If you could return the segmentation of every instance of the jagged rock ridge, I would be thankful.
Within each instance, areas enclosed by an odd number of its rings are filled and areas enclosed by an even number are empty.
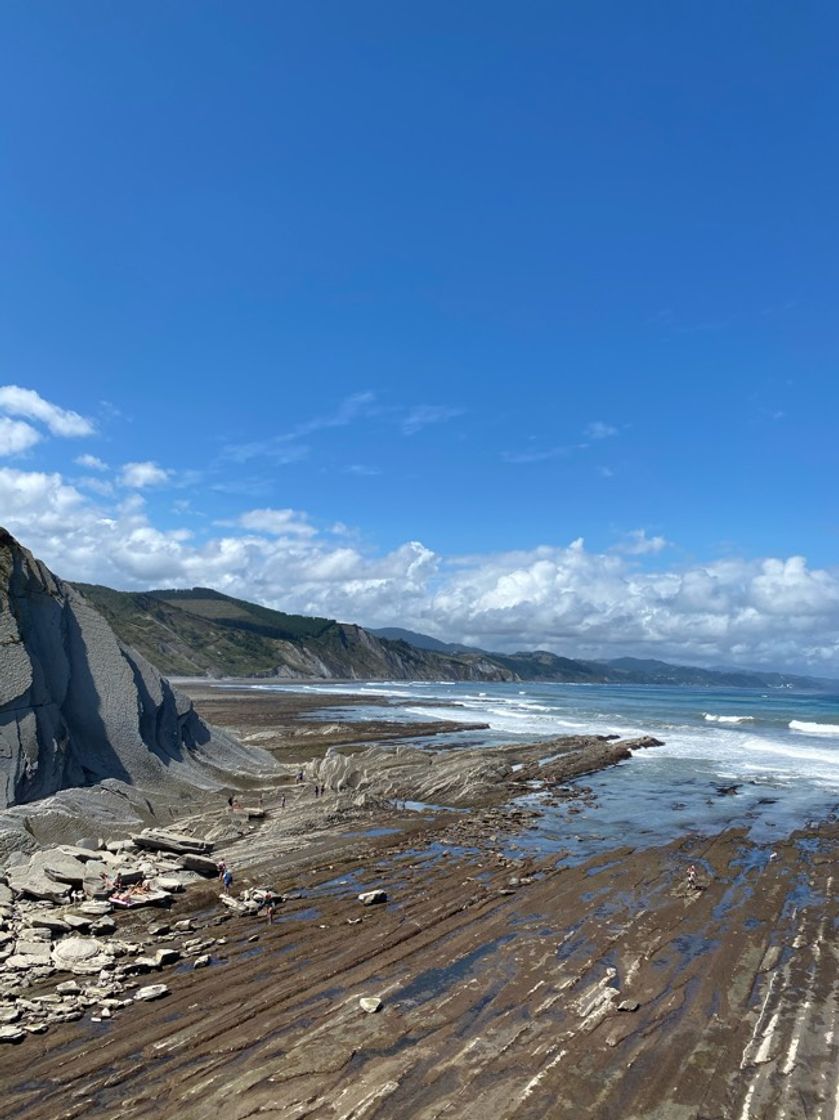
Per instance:
[[[143,656],[120,641],[102,615],[69,585],[57,578],[4,530],[0,529],[0,807],[30,803],[71,787],[87,787],[106,781],[150,792],[216,788],[224,771],[253,773],[270,769],[273,764],[263,752],[246,750],[229,737],[208,727],[198,716],[188,698],[178,693]]]

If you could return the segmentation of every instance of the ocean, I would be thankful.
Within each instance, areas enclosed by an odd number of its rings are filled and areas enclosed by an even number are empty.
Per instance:
[[[767,843],[811,822],[834,817],[839,813],[839,696],[782,689],[759,690],[537,683],[494,684],[377,682],[352,684],[260,685],[255,687],[322,693],[325,719],[446,720],[489,723],[489,732],[467,732],[427,740],[431,746],[527,742],[575,733],[653,735],[666,745],[637,752],[629,762],[580,780],[597,795],[597,807],[569,817],[566,807],[548,810],[524,840],[542,850],[571,848],[581,857],[622,842],[637,846],[663,842],[684,833],[711,833],[725,827],[743,827],[756,842]],[[393,707],[365,706],[329,710],[330,693],[386,696]],[[522,800],[539,806],[540,794],[536,791]]]

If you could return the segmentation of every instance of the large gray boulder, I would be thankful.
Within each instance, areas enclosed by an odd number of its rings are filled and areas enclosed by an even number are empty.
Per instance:
[[[146,659],[119,641],[104,618],[76,590],[56,577],[4,530],[0,528],[0,808],[33,803],[69,789],[96,787],[101,796],[91,805],[106,817],[119,791],[165,792],[171,798],[220,788],[237,774],[266,775],[276,767],[269,755],[255,748],[245,748],[228,736],[206,725],[195,711],[189,698],[177,692]],[[44,807],[59,824],[62,813],[76,815],[78,799],[63,800]],[[13,818],[2,828],[17,828]]]

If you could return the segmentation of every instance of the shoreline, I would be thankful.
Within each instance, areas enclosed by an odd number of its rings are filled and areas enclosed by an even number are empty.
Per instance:
[[[287,896],[273,924],[223,912],[216,884],[199,885],[176,898],[171,921],[190,917],[202,937],[221,937],[208,968],[163,970],[172,993],[163,1002],[133,1007],[105,1023],[69,1022],[27,1039],[21,1051],[0,1047],[0,1076],[10,1117],[204,1117],[212,1108],[235,1120],[258,1114],[380,1120],[441,1116],[510,1118],[595,1116],[604,1120],[834,1116],[836,1046],[828,1036],[839,1012],[833,977],[837,952],[822,937],[839,920],[831,875],[839,832],[831,823],[780,841],[769,852],[732,830],[709,837],[686,836],[661,847],[633,850],[631,843],[572,867],[517,851],[514,843],[530,812],[510,802],[538,765],[524,744],[486,755],[524,758],[523,768],[479,783],[472,772],[480,752],[458,747],[459,766],[446,773],[445,731],[440,732],[441,776],[410,771],[410,779],[455,793],[466,811],[407,812],[394,807],[393,790],[330,789],[316,801],[310,787],[326,758],[355,759],[328,780],[364,770],[357,758],[376,751],[401,762],[391,784],[408,780],[401,760],[415,753],[407,743],[362,748],[325,742],[305,760],[306,786],[294,783],[294,752],[307,737],[290,733],[274,751],[289,779],[265,792],[266,821],[244,826],[217,850],[236,870],[235,889],[268,884]],[[120,915],[120,933],[145,937],[160,913]],[[305,694],[296,709],[287,701],[276,722],[302,726],[313,707]],[[178,823],[199,832],[211,818],[240,824],[215,806]],[[234,715],[258,734],[269,717],[244,701]],[[388,902],[368,909],[356,900],[360,890],[385,888]],[[196,698],[196,706],[214,722],[226,699]],[[359,1009],[362,996],[383,1001],[378,1014]],[[591,750],[616,753],[620,745],[591,739]],[[696,867],[699,889],[688,886],[687,866]],[[570,778],[554,773],[558,797]],[[288,811],[276,808],[285,791]]]

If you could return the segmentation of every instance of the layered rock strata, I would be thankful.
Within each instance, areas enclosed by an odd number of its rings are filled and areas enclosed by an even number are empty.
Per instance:
[[[228,736],[207,726],[198,716],[189,699],[176,691],[145,658],[119,640],[103,617],[78,592],[58,578],[0,528],[0,808],[41,802],[39,809],[48,817],[121,816],[117,800],[128,801],[133,810],[126,816],[136,822],[144,805],[153,818],[155,797],[187,799],[194,791],[217,789],[235,775],[259,775],[272,771],[270,756],[255,748],[245,749]],[[38,833],[26,815],[17,814],[16,828]],[[95,787],[99,798],[83,797],[80,806],[78,790]],[[66,790],[78,791],[66,801],[60,793]]]

